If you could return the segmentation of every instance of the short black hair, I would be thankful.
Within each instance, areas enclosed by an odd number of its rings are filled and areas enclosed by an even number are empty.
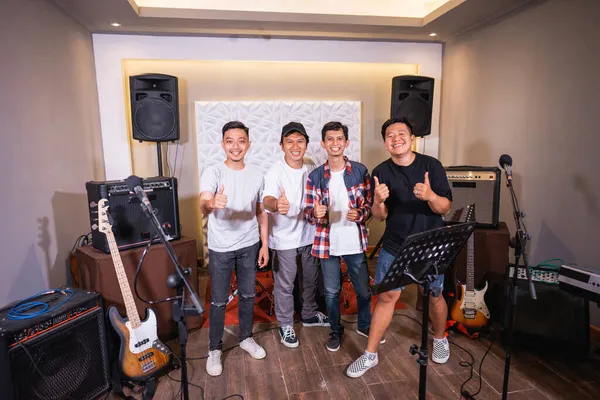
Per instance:
[[[226,131],[233,129],[241,129],[245,131],[248,137],[249,137],[249,128],[245,126],[242,122],[238,121],[230,121],[225,124],[222,129],[223,138]]]
[[[322,129],[322,141],[324,141],[326,132],[329,131],[337,131],[342,130],[344,134],[346,140],[348,140],[348,127],[340,122],[334,121],[332,121],[325,124]]]
[[[393,124],[400,123],[405,124],[408,128],[409,131],[411,135],[414,135],[413,131],[413,127],[411,123],[404,117],[393,117],[384,122],[382,126],[381,131],[382,137],[385,142],[386,138],[386,131],[389,126]]]

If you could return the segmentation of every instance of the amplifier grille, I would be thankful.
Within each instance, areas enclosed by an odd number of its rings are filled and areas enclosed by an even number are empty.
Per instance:
[[[82,400],[93,399],[108,389],[108,371],[106,367],[108,356],[104,345],[105,337],[102,309],[101,308],[80,317],[24,343],[13,346],[8,352],[16,398],[20,400],[49,400],[72,399]]]

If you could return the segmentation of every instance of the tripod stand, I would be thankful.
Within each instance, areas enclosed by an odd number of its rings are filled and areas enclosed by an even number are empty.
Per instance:
[[[176,289],[177,295],[173,304],[173,320],[178,324],[178,339],[180,346],[181,379],[183,396],[185,400],[189,400],[187,369],[186,349],[187,341],[187,327],[186,316],[198,316],[204,312],[198,298],[187,279],[191,274],[191,270],[183,268],[180,264],[167,236],[164,231],[149,200],[141,187],[142,183],[141,177],[131,176],[126,179],[127,186],[130,190],[135,193],[139,200],[144,213],[151,221],[160,240],[164,246],[168,255],[175,267],[175,274],[170,275],[167,279],[167,285],[172,288]],[[193,307],[185,307],[185,290],[187,288]]]
[[[512,157],[503,154],[500,158],[500,165],[505,169],[507,180],[507,186],[510,192],[516,227],[516,232],[514,242],[514,252],[515,258],[513,275],[510,277],[510,265],[507,264],[505,285],[506,289],[505,294],[505,309],[508,313],[503,316],[502,326],[504,329],[507,322],[505,353],[505,367],[503,385],[502,399],[507,400],[511,358],[511,351],[517,304],[518,284],[518,272],[520,259],[523,258],[524,263],[524,267],[529,284],[529,291],[532,299],[536,301],[536,292],[531,277],[526,250],[527,241],[532,238],[526,231],[525,226],[522,220],[525,215],[519,208],[518,202],[515,194],[512,182]]]
[[[443,274],[456,257],[475,228],[475,222],[471,222],[440,228],[409,236],[406,240],[381,283],[372,288],[373,294],[382,293],[414,282],[424,286],[421,348],[414,343],[409,350],[412,355],[418,354],[417,362],[420,366],[419,383],[419,400],[426,400],[426,389],[428,353],[429,294],[432,292],[430,286],[439,274]]]

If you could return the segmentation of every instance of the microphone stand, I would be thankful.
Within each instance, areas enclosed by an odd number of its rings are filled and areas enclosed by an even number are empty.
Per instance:
[[[506,275],[505,310],[508,310],[508,315],[504,315],[502,326],[504,327],[505,323],[508,322],[508,326],[505,349],[505,366],[502,397],[502,400],[506,400],[508,391],[513,333],[515,323],[518,287],[518,276],[519,262],[522,256],[524,262],[527,279],[529,283],[529,291],[532,299],[536,301],[536,292],[531,277],[526,249],[527,241],[532,238],[526,231],[525,226],[522,220],[526,215],[519,209],[517,198],[514,192],[512,181],[512,176],[505,170],[507,177],[507,186],[510,190],[516,228],[514,252],[515,258],[514,269],[512,277],[510,275],[510,265],[507,265]]]
[[[176,254],[167,237],[152,207],[145,204],[142,200],[140,204],[145,214],[152,222],[159,237],[175,267],[175,274],[171,274],[167,279],[167,285],[177,291],[176,299],[173,305],[173,320],[178,324],[178,339],[180,346],[181,379],[183,396],[185,400],[189,400],[187,369],[186,351],[187,339],[187,327],[186,316],[198,316],[202,314],[204,310],[187,279],[191,274],[191,268],[184,269],[179,263]],[[192,308],[185,308],[185,291],[186,287],[193,304]]]

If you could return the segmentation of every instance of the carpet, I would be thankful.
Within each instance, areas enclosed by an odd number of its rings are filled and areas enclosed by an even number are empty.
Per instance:
[[[274,310],[273,290],[274,286],[273,273],[270,271],[258,271],[256,277],[256,292],[254,312],[254,323],[268,322],[272,322],[276,321]],[[340,294],[340,309],[341,315],[350,315],[357,314],[358,310],[355,292],[349,278],[345,272],[345,268],[343,265],[342,270],[342,290]],[[236,283],[235,274],[232,274],[232,281],[229,302],[226,307],[225,325],[235,325],[239,323],[238,316],[238,302],[239,298],[236,291]],[[206,290],[204,320],[202,326],[209,327],[208,320],[210,306],[210,278]],[[396,304],[395,309],[406,309],[407,305],[400,300]],[[377,297],[373,295],[371,303],[372,311],[377,302]],[[301,316],[296,313],[295,319],[299,320]],[[371,278],[371,285],[374,283]]]

